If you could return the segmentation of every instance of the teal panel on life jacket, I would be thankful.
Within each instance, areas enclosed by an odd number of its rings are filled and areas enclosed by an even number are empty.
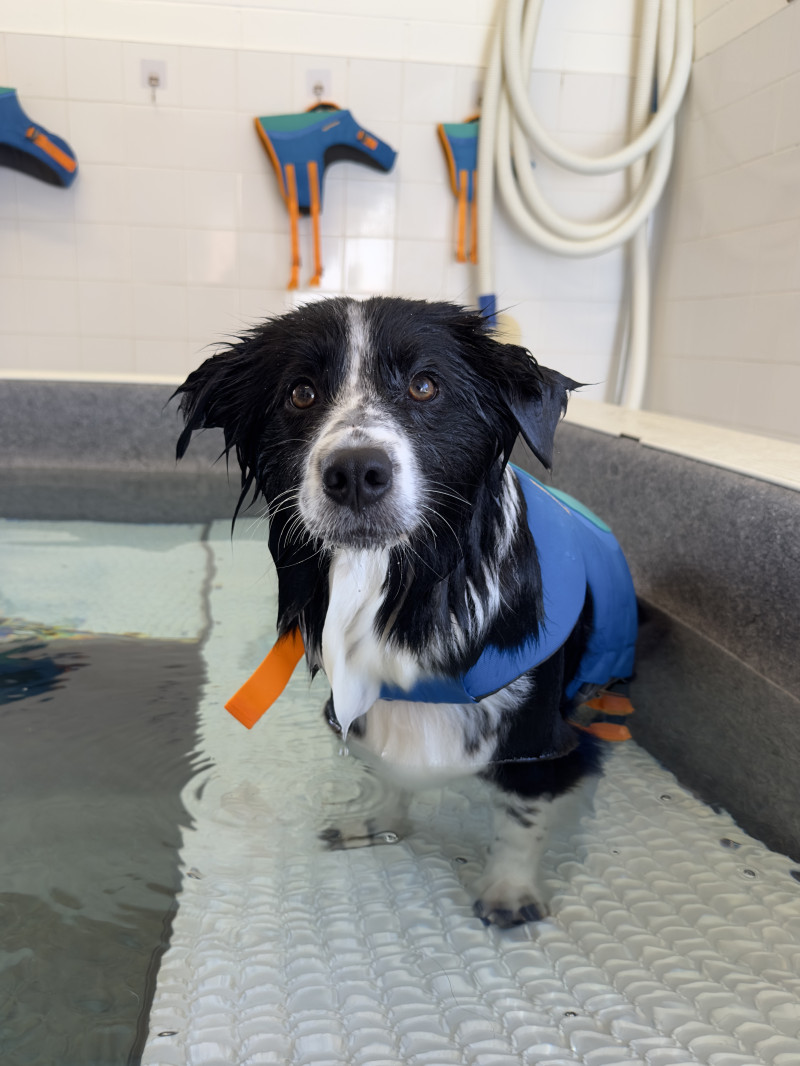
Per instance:
[[[514,467],[526,503],[528,523],[536,545],[542,578],[545,617],[538,633],[515,649],[486,648],[472,668],[459,678],[435,677],[423,679],[408,691],[384,684],[380,699],[441,703],[471,703],[486,697],[552,656],[567,641],[582,612],[588,587],[593,601],[592,629],[582,659],[565,692],[571,698],[585,685],[601,686],[632,675],[638,624],[636,598],[630,573],[620,546],[605,523],[571,496],[546,487],[526,472]]]
[[[577,512],[605,532],[610,533],[611,528],[587,507],[579,501],[565,492],[549,485],[546,490],[571,509]]]
[[[77,175],[78,167],[75,154],[67,142],[42,126],[32,122],[20,105],[15,88],[0,88],[0,165],[14,169],[48,183],[65,187],[71,185]]]

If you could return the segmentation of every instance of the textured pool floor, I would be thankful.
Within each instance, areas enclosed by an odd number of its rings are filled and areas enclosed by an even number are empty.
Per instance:
[[[142,1063],[152,1066],[194,1064],[352,1064],[356,1066],[561,1064],[675,1066],[800,1065],[800,889],[794,864],[748,837],[727,817],[699,803],[632,742],[614,748],[594,804],[574,833],[555,839],[545,861],[554,914],[542,923],[505,931],[484,927],[473,915],[470,882],[478,873],[490,825],[478,782],[420,795],[412,807],[413,833],[399,845],[326,853],[316,835],[350,808],[379,800],[380,785],[347,756],[320,720],[326,689],[321,679],[310,685],[301,668],[280,701],[250,733],[226,714],[221,705],[257,665],[274,637],[275,593],[261,531],[241,529],[232,545],[226,523],[200,528],[1,524],[4,572],[20,573],[21,543],[36,545],[38,571],[50,589],[29,594],[24,576],[3,583],[3,612],[16,603],[19,616],[81,627],[107,633],[133,632],[202,640],[207,679],[200,706],[200,754],[214,764],[194,777],[182,796],[193,826],[183,830],[183,879],[169,947],[161,961]],[[98,527],[105,539],[103,594],[93,603],[84,586],[98,571]],[[127,560],[152,541],[147,578]],[[69,566],[63,565],[64,536],[69,539]]]

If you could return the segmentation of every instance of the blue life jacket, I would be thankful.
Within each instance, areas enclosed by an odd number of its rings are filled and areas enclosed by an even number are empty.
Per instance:
[[[477,115],[463,123],[440,123],[437,129],[448,165],[452,190],[458,204],[458,215],[456,249],[456,259],[460,262],[477,262],[477,229],[476,196],[478,144],[480,119]],[[471,245],[468,257],[467,252],[467,205],[472,204],[471,232]]]
[[[326,167],[337,160],[351,160],[385,172],[392,168],[396,157],[394,150],[358,124],[350,112],[328,103],[321,103],[302,113],[255,117],[255,128],[276,172],[281,193],[289,212],[292,255],[289,290],[299,286],[300,254],[298,220],[300,215],[311,215],[314,248],[315,272],[307,284],[317,287],[321,282],[322,269],[320,223],[324,184],[323,179]]]
[[[493,693],[552,656],[566,643],[583,610],[588,587],[593,603],[592,628],[575,676],[570,680],[565,693],[570,699],[584,686],[601,687],[617,679],[628,678],[632,675],[637,631],[637,605],[632,579],[620,546],[607,525],[575,499],[558,490],[543,485],[529,473],[514,467],[526,502],[528,523],[537,549],[543,586],[544,618],[537,635],[515,648],[505,650],[489,645],[471,668],[458,678],[434,677],[423,679],[408,692],[390,684],[382,686],[380,699],[463,704],[477,701]]]
[[[17,170],[51,184],[67,187],[75,180],[78,168],[74,153],[65,140],[31,121],[22,108],[15,89],[0,87],[0,164]]]
[[[323,198],[323,176],[328,165],[339,160],[356,162],[386,172],[392,169],[397,153],[387,144],[359,125],[349,111],[324,102],[302,113],[262,116],[255,118],[256,130],[274,165],[284,198],[288,197],[291,181],[295,183],[298,208],[301,214],[310,214],[313,198],[318,197],[321,206]],[[290,178],[289,167],[294,172]]]
[[[438,127],[439,135],[448,165],[452,192],[458,197],[462,184],[465,185],[466,200],[471,203],[475,195],[477,172],[478,141],[480,126],[479,116],[462,123],[440,123]]]

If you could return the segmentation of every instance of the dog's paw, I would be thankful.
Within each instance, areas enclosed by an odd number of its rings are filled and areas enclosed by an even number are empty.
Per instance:
[[[398,833],[390,829],[380,829],[369,820],[354,822],[346,827],[328,827],[319,833],[319,838],[328,850],[342,850],[397,843],[401,838]]]
[[[479,896],[473,907],[473,913],[486,925],[495,925],[501,928],[508,928],[528,922],[543,920],[550,912],[548,906],[536,898],[529,885],[520,885],[508,880],[479,884]]]

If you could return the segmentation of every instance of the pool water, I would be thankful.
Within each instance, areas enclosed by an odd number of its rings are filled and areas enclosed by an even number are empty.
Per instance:
[[[160,954],[165,949],[180,882],[179,857],[183,829],[191,824],[180,795],[203,766],[195,752],[198,707],[205,670],[200,649],[201,617],[157,621],[148,604],[166,576],[167,559],[185,554],[186,530],[162,530],[144,537],[131,527],[5,523],[0,526],[0,789],[0,1060],[4,1063],[121,1063],[142,1052]]]
[[[796,1066],[800,1059],[800,877],[795,864],[742,833],[728,816],[702,805],[631,741],[614,747],[593,807],[571,831],[555,838],[545,861],[554,914],[544,922],[504,931],[484,927],[473,915],[470,883],[478,873],[491,828],[479,781],[419,794],[412,806],[412,832],[398,845],[326,852],[317,835],[355,810],[380,805],[381,783],[346,754],[321,719],[327,687],[298,669],[284,696],[250,732],[225,713],[222,706],[261,660],[273,640],[276,593],[262,525],[240,522],[232,542],[228,524],[161,526],[0,521],[0,855],[0,1059],[4,1064],[354,1064],[358,1066],[510,1066],[517,1063],[667,1066]]]

